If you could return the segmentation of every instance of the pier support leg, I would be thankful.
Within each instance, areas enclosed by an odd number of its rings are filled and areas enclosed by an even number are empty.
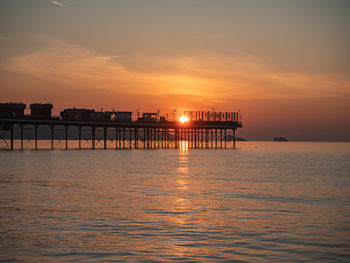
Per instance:
[[[204,132],[202,128],[201,133],[201,147],[203,150],[203,140]]]
[[[149,144],[150,136],[150,132],[148,127],[146,130],[146,132],[147,136],[146,134],[147,139],[146,137],[147,143],[147,148],[148,150],[150,148]]]
[[[178,138],[179,140],[178,135],[178,129],[175,129],[175,148],[178,148]]]
[[[54,150],[54,125],[50,125],[51,135],[51,150]]]
[[[236,144],[236,138],[235,133],[235,129],[231,130],[233,131],[233,148],[235,148]]]
[[[157,147],[159,150],[160,146],[160,129],[157,129]]]
[[[153,139],[154,131],[152,127],[150,130],[150,135],[149,133],[150,137],[149,135],[150,141],[150,148],[153,149],[153,142],[154,144]]]
[[[163,148],[166,148],[166,140],[165,133],[165,129],[163,129],[163,142],[164,140],[163,144]]]
[[[108,128],[104,127],[104,149],[107,149],[107,129]]]
[[[165,143],[164,141],[165,147],[166,148],[168,148],[168,129],[165,129],[164,133],[165,139]]]
[[[14,148],[13,139],[14,141],[14,130],[13,132],[14,128],[14,126],[12,123],[10,126],[10,142],[11,140],[10,145],[12,151]]]
[[[154,141],[153,145],[154,147],[152,148],[156,149],[157,147],[157,129],[153,129],[153,143]]]
[[[67,126],[69,125],[65,126],[65,149],[68,150],[68,130],[69,126]]]
[[[121,149],[121,144],[122,146],[121,142],[121,138],[122,138],[121,134],[122,134],[121,128],[118,128],[118,148]]]
[[[227,136],[227,131],[225,128],[224,133],[224,148],[226,149],[227,138],[226,134]]]
[[[196,148],[196,130],[192,130],[192,147],[195,148]]]
[[[138,130],[136,127],[134,130],[134,148],[137,149],[138,147]]]
[[[50,136],[51,146],[51,150],[55,149],[54,148],[53,143],[54,138],[54,134],[53,129],[54,131],[54,125],[48,125],[48,126],[50,130]]]
[[[132,130],[133,129],[129,128],[129,149],[132,149]]]
[[[153,149],[154,147],[154,130],[152,127],[150,130],[150,148]]]
[[[37,145],[37,141],[38,137],[37,139],[38,129],[38,125],[35,125],[35,150],[39,149],[38,148]]]
[[[224,147],[223,146],[222,141],[222,129],[220,129],[220,148]]]
[[[91,136],[92,145],[93,146],[91,146],[94,151],[95,147],[95,127],[92,127],[92,133],[91,134],[92,138]]]
[[[150,130],[150,148],[153,149],[154,145],[153,146],[154,141],[153,143],[154,130],[152,127]]]
[[[79,150],[81,149],[81,131],[82,127],[80,125],[78,128],[79,132],[78,136]]]
[[[206,144],[205,148],[209,148],[209,132],[207,128],[205,131],[205,138]]]
[[[197,146],[197,130],[193,130],[192,137],[193,135],[193,146],[196,150]]]
[[[197,130],[194,130],[194,148],[197,148]]]
[[[164,129],[164,148],[167,148],[167,129]],[[178,135],[179,137],[179,132]],[[178,140],[179,142],[179,139]]]
[[[164,148],[164,129],[161,129],[161,148]],[[176,138],[175,136],[175,140],[176,142]],[[176,137],[176,134],[175,135]]]
[[[123,142],[123,149],[125,149],[125,128],[123,128],[123,136],[122,134]]]
[[[153,132],[154,132],[153,135],[154,145],[154,149],[158,148],[157,147],[157,129],[154,129]]]
[[[24,130],[23,132],[24,128],[23,126],[25,125],[21,124],[20,126],[21,132],[21,149],[23,152],[23,136]]]
[[[146,128],[143,128],[143,148],[146,149]]]
[[[115,128],[115,148],[117,151],[118,147],[118,130],[119,129]]]

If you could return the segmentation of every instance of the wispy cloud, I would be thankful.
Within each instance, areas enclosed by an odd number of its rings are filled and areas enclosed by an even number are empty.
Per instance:
[[[62,7],[64,7],[64,4],[53,0],[51,1],[50,2],[56,5],[58,5]]]
[[[128,94],[135,94],[167,96],[181,96],[185,98],[204,99],[219,102],[228,101],[232,99],[275,99],[336,97],[349,96],[349,80],[333,74],[311,74],[300,72],[279,73],[275,71],[258,58],[247,56],[228,57],[203,53],[190,56],[156,57],[151,57],[146,54],[139,54],[128,59],[114,56],[103,56],[84,47],[58,41],[53,41],[45,48],[37,52],[14,58],[1,67],[5,69],[30,75],[35,77],[76,86],[93,88],[97,90],[103,89]]]

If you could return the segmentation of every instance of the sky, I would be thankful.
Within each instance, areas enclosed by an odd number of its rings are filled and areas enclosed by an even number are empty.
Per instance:
[[[279,0],[233,1],[223,0],[138,0],[119,1],[107,0],[34,0],[30,1],[2,0],[0,4],[0,102],[23,102],[28,105],[38,102],[54,104],[54,114],[65,108],[77,107],[110,110],[123,110],[149,112],[171,113],[175,107],[179,110],[193,110],[240,111],[243,115],[243,128],[238,131],[238,136],[251,140],[269,140],[283,135],[290,140],[333,141],[350,141],[350,1],[328,0],[291,1]]]

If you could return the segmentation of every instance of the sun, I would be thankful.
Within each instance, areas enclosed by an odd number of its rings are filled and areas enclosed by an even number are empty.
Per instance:
[[[189,121],[189,118],[185,116],[181,116],[179,120],[179,121],[183,124]]]

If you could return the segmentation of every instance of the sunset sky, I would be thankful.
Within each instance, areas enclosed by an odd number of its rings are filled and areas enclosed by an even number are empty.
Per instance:
[[[0,102],[14,101],[29,104],[35,102],[53,102],[56,115],[60,110],[74,106],[107,110],[154,111],[159,109],[161,113],[171,113],[175,106],[180,110],[201,110],[234,111],[240,109],[243,114],[243,128],[238,131],[238,136],[251,140],[258,139],[270,140],[274,137],[285,136],[292,140],[350,140],[350,1],[323,0],[297,1],[270,1],[178,0],[174,1],[160,0],[119,1],[105,0],[94,1],[86,0],[29,1],[3,0],[0,4]]]

